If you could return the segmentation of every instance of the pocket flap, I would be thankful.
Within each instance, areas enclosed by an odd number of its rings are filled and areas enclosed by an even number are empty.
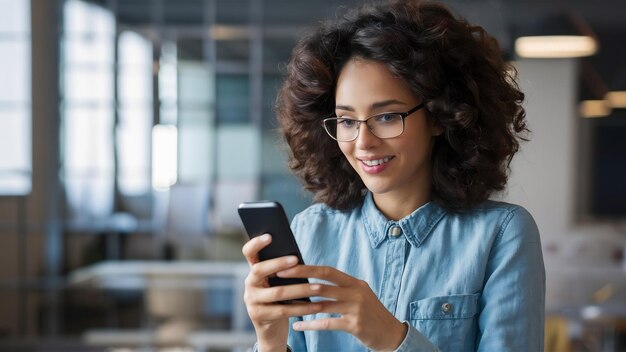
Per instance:
[[[433,297],[427,298],[410,303],[410,319],[460,319],[473,317],[477,313],[478,299],[481,294],[468,294],[464,295],[456,295]]]

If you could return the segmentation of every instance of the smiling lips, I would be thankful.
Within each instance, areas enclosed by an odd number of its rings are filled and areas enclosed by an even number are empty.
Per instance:
[[[368,166],[375,166],[380,165],[386,163],[390,160],[391,160],[391,157],[385,157],[385,158],[373,160],[361,160],[362,162]]]
[[[374,174],[379,173],[385,170],[388,166],[388,162],[394,158],[392,157],[383,157],[385,158],[368,160],[358,159],[361,163],[363,170],[364,171],[369,174]]]

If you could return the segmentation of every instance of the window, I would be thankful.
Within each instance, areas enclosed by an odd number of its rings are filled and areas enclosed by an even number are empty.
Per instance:
[[[0,87],[0,195],[25,195],[30,193],[32,172],[31,145],[32,138],[31,129],[31,72],[30,4],[29,0],[0,0],[0,76],[2,80]]]
[[[78,221],[87,221],[109,215],[113,208],[114,186],[114,150],[113,146],[114,124],[114,65],[115,21],[111,12],[91,3],[74,0],[68,0],[64,6],[64,24],[62,44],[61,80],[62,88],[62,138],[63,174],[71,219]]]
[[[132,196],[150,193],[150,151],[150,136],[153,120],[152,44],[149,40],[134,32],[126,31],[120,34],[118,43],[119,55],[118,89],[119,119],[117,128],[118,170],[119,189],[122,194]]]

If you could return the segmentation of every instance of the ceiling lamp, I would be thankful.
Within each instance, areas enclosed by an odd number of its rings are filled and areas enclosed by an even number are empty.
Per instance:
[[[611,91],[606,94],[605,98],[609,103],[612,108],[626,108],[626,91]]]
[[[608,87],[602,78],[590,63],[586,60],[582,60],[580,67],[581,71],[581,79],[579,87],[580,102],[579,105],[579,113],[581,117],[588,118],[593,118],[606,117],[612,114],[612,106],[607,98],[608,93]]]
[[[609,86],[610,90],[606,93],[604,97],[609,103],[612,108],[617,109],[626,109],[626,64],[624,64],[616,70],[617,72],[611,75],[611,80]]]
[[[605,117],[609,116],[612,112],[612,110],[607,100],[584,100],[579,103],[579,113],[581,117],[588,118],[596,118]]]
[[[588,24],[579,16],[570,13],[551,16],[546,18],[540,23],[529,31],[515,40],[515,51],[518,56],[524,58],[570,58],[590,56],[596,53],[598,49],[598,43],[595,35]]]

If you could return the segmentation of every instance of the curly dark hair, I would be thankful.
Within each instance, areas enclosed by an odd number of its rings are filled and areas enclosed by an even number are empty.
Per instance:
[[[447,7],[439,3],[407,0],[366,5],[348,12],[336,21],[325,23],[301,38],[293,49],[285,80],[278,94],[276,106],[280,131],[290,147],[289,167],[303,180],[305,188],[315,194],[314,199],[340,210],[347,210],[361,203],[366,192],[364,184],[341,152],[336,142],[328,136],[321,126],[321,120],[334,112],[336,83],[341,70],[347,61],[355,57],[385,63],[393,74],[406,81],[415,94],[426,102],[427,115],[443,127],[443,133],[436,139],[433,151],[432,199],[449,210],[463,210],[485,200],[493,193],[505,189],[511,160],[528,131],[522,104],[524,97],[516,82],[517,71],[502,59],[502,53],[496,40],[483,29],[455,16]]]

